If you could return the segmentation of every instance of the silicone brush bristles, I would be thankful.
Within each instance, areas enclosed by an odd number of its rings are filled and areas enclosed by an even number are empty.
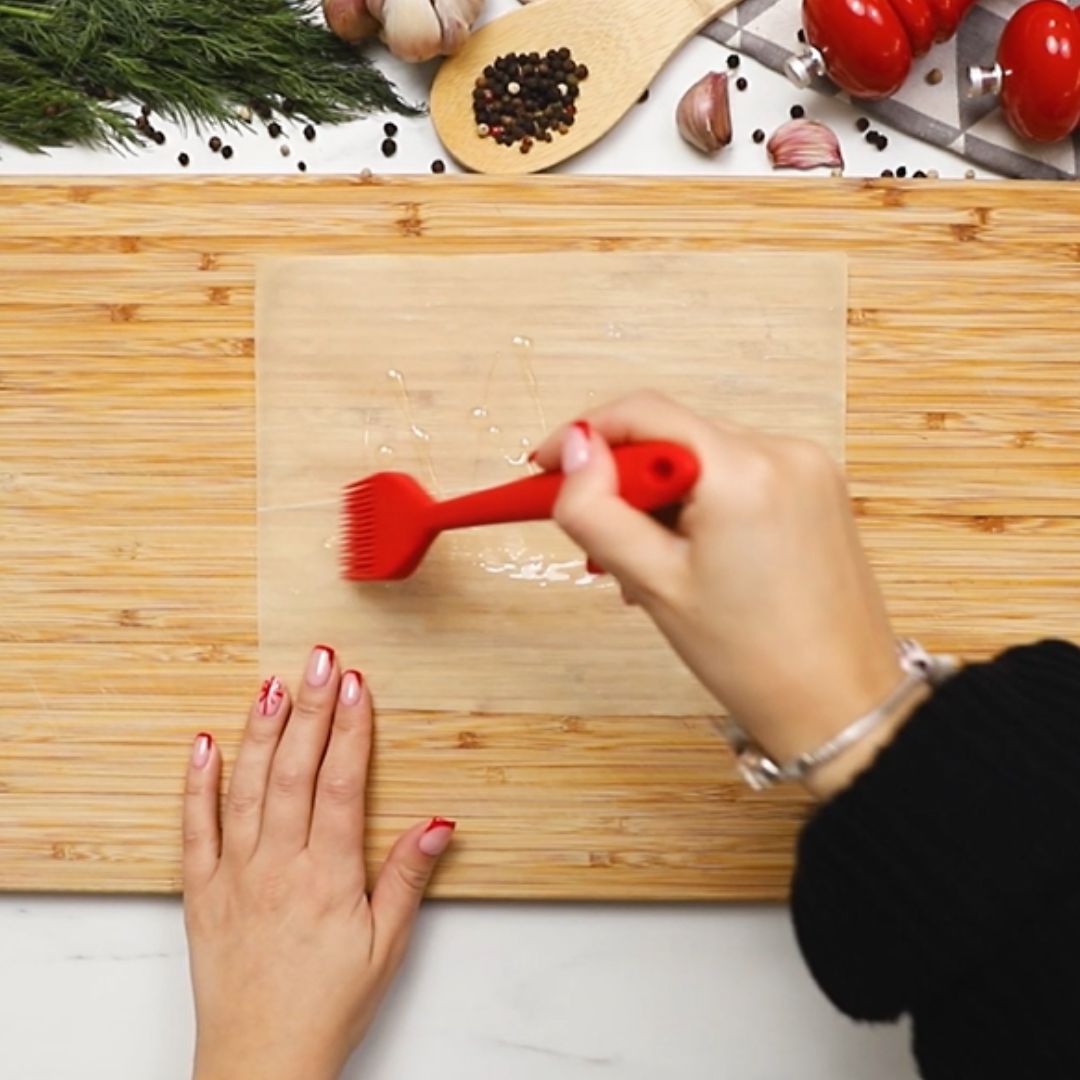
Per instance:
[[[403,473],[379,473],[350,485],[345,489],[343,535],[343,573],[346,579],[356,581],[386,580],[406,577],[416,568],[434,537],[428,522],[433,501],[412,478]]]
[[[375,557],[375,546],[374,541],[376,530],[374,485],[365,480],[354,483],[346,489],[344,507],[344,523],[343,570],[345,577],[351,580],[363,580],[370,579]]]

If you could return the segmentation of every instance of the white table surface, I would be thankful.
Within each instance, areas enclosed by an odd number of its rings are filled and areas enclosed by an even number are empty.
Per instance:
[[[906,1027],[873,1030],[851,1024],[832,1010],[800,964],[786,910],[780,906],[480,904],[444,902],[426,905],[408,965],[346,1077],[373,1080],[566,1080],[598,1076],[632,1080],[905,1080],[913,1078]],[[0,895],[0,1075],[11,1080],[177,1080],[188,1075],[193,1030],[180,902],[174,899],[63,897]],[[734,143],[710,160],[687,147],[676,133],[672,112],[683,90],[709,69],[722,69],[728,50],[703,38],[691,42],[657,79],[649,98],[603,141],[564,168],[582,174],[758,175],[769,171],[764,149],[749,138],[756,126],[770,132],[797,102],[839,132],[849,175],[876,175],[899,164],[961,178],[969,166],[959,158],[878,126],[891,137],[885,154],[867,145],[855,130],[856,108],[793,87],[745,58],[741,68],[751,87],[732,94]],[[289,159],[264,133],[229,139],[237,151],[229,163],[210,153],[203,140],[167,128],[168,144],[128,157],[72,150],[39,157],[3,149],[0,175],[181,172],[176,155],[185,148],[193,158],[188,172],[257,173],[291,171],[304,159],[311,174],[342,172],[426,172],[441,151],[426,119],[399,120],[399,153],[388,162],[379,154],[384,116],[320,131],[313,144],[293,130]],[[379,56],[386,69],[413,100],[422,99],[432,68],[407,68]],[[510,9],[514,0],[490,0],[489,13]]]

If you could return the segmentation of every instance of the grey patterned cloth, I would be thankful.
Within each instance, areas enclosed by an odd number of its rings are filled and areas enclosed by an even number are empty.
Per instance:
[[[956,37],[937,46],[916,62],[903,88],[891,99],[859,103],[858,110],[912,136],[954,151],[976,164],[1011,177],[1029,179],[1076,179],[1080,172],[1080,135],[1052,144],[1031,143],[1016,136],[1006,124],[992,96],[965,101],[959,77],[969,65],[992,65],[1005,22],[1024,0],[983,0],[963,19]],[[798,50],[797,34],[801,24],[801,0],[743,0],[736,8],[704,31],[706,35],[778,72],[789,54]],[[828,80],[816,80],[813,88],[832,96],[839,92]],[[935,85],[927,84],[925,74],[936,67],[944,77]]]

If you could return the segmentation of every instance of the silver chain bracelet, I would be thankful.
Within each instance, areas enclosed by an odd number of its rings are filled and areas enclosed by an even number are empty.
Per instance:
[[[778,763],[756,744],[734,720],[729,719],[724,725],[724,733],[732,744],[741,776],[753,790],[762,790],[785,781],[802,781],[814,770],[833,760],[891,716],[924,685],[935,687],[948,679],[958,668],[957,661],[952,657],[928,654],[916,641],[902,638],[897,644],[899,664],[904,674],[899,684],[878,706],[848,725],[816,749],[805,752],[785,764]]]

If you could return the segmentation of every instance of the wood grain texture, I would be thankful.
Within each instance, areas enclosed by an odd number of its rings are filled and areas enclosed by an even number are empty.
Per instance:
[[[861,525],[900,631],[974,658],[1041,635],[1074,636],[1080,587],[1080,303],[1080,194],[1071,185],[745,181],[339,180],[29,181],[0,183],[0,879],[5,888],[166,891],[178,888],[177,800],[190,734],[210,726],[231,756],[245,705],[256,688],[253,290],[255,259],[264,255],[384,252],[685,250],[846,252],[849,266],[847,460]],[[742,790],[708,721],[426,714],[383,715],[374,777],[372,859],[376,863],[396,827],[430,812],[459,817],[459,838],[434,887],[440,896],[780,898],[786,890],[792,837],[806,804],[792,791],[756,796]]]
[[[358,478],[387,469],[405,471],[442,499],[506,483],[528,474],[527,455],[554,426],[649,383],[714,420],[739,419],[762,429],[814,439],[840,460],[843,454],[846,267],[843,255],[734,255],[716,252],[620,253],[548,253],[262,260],[258,269],[256,367],[259,559],[259,643],[262,670],[287,671],[314,641],[330,640],[348,662],[360,663],[382,707],[491,713],[698,716],[715,711],[715,702],[679,660],[641,609],[624,604],[614,579],[586,574],[582,551],[548,521],[446,533],[408,581],[351,584],[341,581],[342,490]],[[717,325],[725,326],[725,347],[717,348]]]
[[[493,175],[522,175],[548,169],[584,150],[612,128],[639,99],[666,62],[698,30],[736,5],[736,0],[604,0],[543,0],[501,16],[472,33],[460,51],[441,64],[432,85],[429,108],[437,133],[449,153],[466,168]],[[477,135],[473,104],[475,81],[494,60],[509,53],[546,52],[568,46],[575,60],[589,69],[589,77],[581,84],[574,126],[564,135],[554,134],[551,142],[536,141],[529,153],[522,153],[518,145],[507,147]]]

